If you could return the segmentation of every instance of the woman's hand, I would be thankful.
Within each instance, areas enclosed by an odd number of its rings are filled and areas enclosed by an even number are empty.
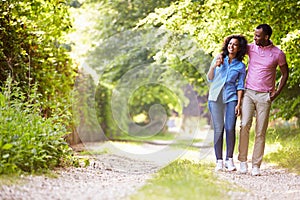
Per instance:
[[[238,104],[235,108],[235,112],[236,116],[240,116],[241,114],[241,106],[239,105]]]
[[[222,54],[219,54],[217,59],[219,59],[221,65],[222,63],[223,65],[224,59],[223,57]]]
[[[215,63],[210,66],[207,76],[209,80],[213,80],[214,78],[214,71],[216,67],[220,67],[221,63],[222,65],[222,61],[221,59],[222,55],[220,54],[216,59]]]
[[[222,56],[220,55],[216,60],[214,67],[220,67],[220,66],[222,63]]]

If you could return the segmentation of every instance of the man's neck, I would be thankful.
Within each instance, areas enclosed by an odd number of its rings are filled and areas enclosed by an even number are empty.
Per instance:
[[[266,40],[268,41],[264,42],[265,43],[261,45],[264,47],[268,46],[272,44],[270,40]]]

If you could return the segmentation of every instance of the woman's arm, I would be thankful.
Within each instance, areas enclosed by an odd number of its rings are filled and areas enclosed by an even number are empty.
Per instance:
[[[243,94],[244,91],[243,90],[239,90],[237,91],[238,99],[237,106],[235,108],[235,112],[236,116],[239,116],[241,113],[241,106]]]
[[[246,67],[244,63],[242,63],[243,67],[241,70],[237,83],[237,92],[238,100],[237,105],[235,109],[236,116],[239,116],[241,113],[241,107],[243,95],[245,87],[246,70]]]
[[[211,65],[209,70],[207,74],[208,81],[209,80],[213,80],[214,79],[214,75],[215,73],[214,72],[216,67],[219,67],[221,65],[221,61],[218,57],[216,60],[216,62],[215,62]]]

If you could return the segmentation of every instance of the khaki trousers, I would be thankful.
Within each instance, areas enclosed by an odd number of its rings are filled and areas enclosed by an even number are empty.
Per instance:
[[[252,123],[253,118],[255,113],[256,122],[254,147],[252,158],[252,166],[260,167],[263,157],[265,145],[265,139],[266,131],[268,126],[269,116],[271,106],[270,93],[258,92],[252,90],[246,89],[244,95],[242,104],[241,127],[239,141],[239,151],[238,160],[242,162],[247,162],[249,139],[249,134]]]

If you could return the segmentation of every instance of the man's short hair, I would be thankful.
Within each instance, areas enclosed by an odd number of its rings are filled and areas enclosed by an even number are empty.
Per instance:
[[[261,24],[257,26],[256,29],[261,29],[262,27],[263,32],[267,35],[269,35],[269,39],[271,37],[272,33],[272,28],[267,24]]]

